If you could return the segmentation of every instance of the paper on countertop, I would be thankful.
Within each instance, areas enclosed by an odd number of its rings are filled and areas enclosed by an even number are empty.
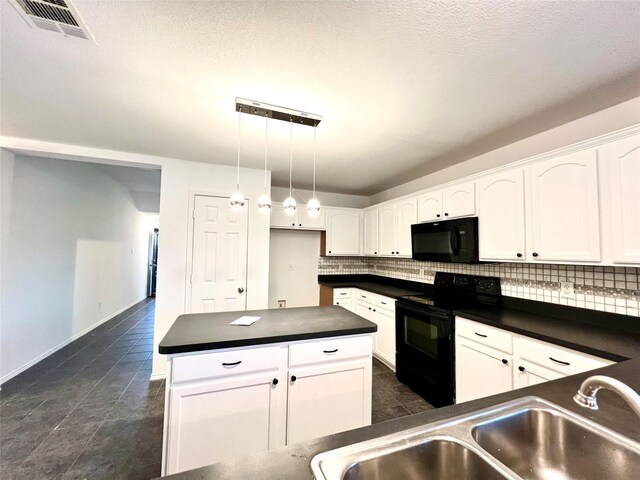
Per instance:
[[[262,317],[256,316],[243,316],[239,318],[230,323],[230,325],[235,325],[248,326],[252,325],[255,321],[259,320]]]

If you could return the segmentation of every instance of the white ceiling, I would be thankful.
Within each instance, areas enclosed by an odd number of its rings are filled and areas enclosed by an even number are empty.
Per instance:
[[[625,100],[640,95],[640,1],[494,1],[344,2],[80,1],[73,2],[96,39],[94,43],[29,28],[6,1],[1,1],[1,134],[222,164],[236,163],[237,122],[233,98],[239,96],[320,114],[325,118],[318,128],[318,186],[321,190],[359,194],[371,194]],[[274,185],[288,185],[288,124],[271,121],[269,149]],[[264,119],[243,115],[243,166],[262,168]],[[295,127],[294,186],[307,189],[311,179],[311,127]]]

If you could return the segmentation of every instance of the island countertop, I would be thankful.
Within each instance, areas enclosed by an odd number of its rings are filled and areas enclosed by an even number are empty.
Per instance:
[[[160,343],[159,354],[174,354],[235,347],[304,340],[327,337],[373,333],[377,331],[377,325],[339,306],[293,308],[194,314],[186,314],[179,316]],[[262,317],[250,326],[229,325],[231,322],[244,315]]]

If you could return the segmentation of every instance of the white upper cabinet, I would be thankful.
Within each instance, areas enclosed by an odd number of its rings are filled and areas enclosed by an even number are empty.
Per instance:
[[[442,190],[428,192],[418,196],[418,222],[424,222],[435,221],[442,218]]]
[[[328,207],[325,209],[326,215],[326,255],[360,255],[361,237],[362,209]]]
[[[473,215],[476,213],[475,206],[475,185],[472,181],[468,183],[460,184],[449,187],[443,190],[443,214],[445,219]]]
[[[524,171],[520,169],[515,169],[484,178],[477,182],[478,194],[479,236],[480,260],[493,261],[511,260],[522,261],[526,260],[525,241],[525,208]]]
[[[427,222],[460,217],[473,215],[476,213],[475,202],[475,184],[471,182],[451,186],[442,190],[431,191],[418,196],[418,222]]]
[[[395,249],[397,255],[408,256],[412,256],[412,248],[411,225],[417,223],[417,197],[410,197],[402,200],[396,203],[396,223],[395,227],[396,237],[396,244]]]
[[[395,205],[391,203],[382,205],[378,209],[378,219],[379,241],[378,246],[380,255],[391,256],[389,255],[394,255],[395,249]]]
[[[532,260],[540,262],[563,261],[597,262],[601,260],[597,157],[596,149],[588,149],[534,164],[527,168],[530,184],[530,203],[528,209],[530,220],[530,249]]]
[[[386,256],[411,256],[412,251],[411,244],[411,225],[417,222],[417,197],[410,197],[391,203],[384,204],[378,207],[378,254]]]
[[[305,205],[299,205],[294,214],[285,213],[282,203],[278,203],[274,202],[271,209],[271,213],[270,224],[271,228],[305,229],[312,230],[324,230],[326,227],[325,219],[326,215],[325,209],[321,209],[319,213],[315,215],[310,215]]]
[[[378,255],[378,209],[375,208],[364,209],[363,219],[364,255],[373,256]]]
[[[640,135],[635,135],[631,137],[624,138],[610,144],[609,149],[609,178],[610,206],[608,210],[611,220],[611,226],[612,262],[634,264],[640,263]]]

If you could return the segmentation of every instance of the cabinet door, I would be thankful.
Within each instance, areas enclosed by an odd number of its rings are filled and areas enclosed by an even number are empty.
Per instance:
[[[456,336],[456,404],[512,390],[513,386],[512,365],[512,356]]]
[[[526,255],[525,244],[524,172],[521,168],[488,177],[478,181],[479,233],[480,259],[492,261],[497,260],[516,260],[523,261]]]
[[[354,312],[354,300],[351,298],[340,298],[342,299],[337,299],[334,301],[334,305],[337,305],[342,307],[352,312]]]
[[[374,323],[378,324],[377,320],[373,311],[373,304],[369,301],[367,292],[361,291],[355,301],[355,313],[360,316]],[[377,337],[378,333],[377,332],[373,334],[373,352],[376,353],[377,351]],[[366,298],[359,298],[363,296]]]
[[[297,212],[293,214],[285,213],[282,203],[277,203],[273,202],[270,214],[270,224],[271,228],[296,228],[297,224]]]
[[[475,184],[471,182],[450,187],[443,190],[443,210],[445,219],[467,216],[475,214]]]
[[[286,379],[281,377],[275,386],[272,379],[279,377],[279,369],[258,375],[244,375],[241,379],[229,378],[224,381],[213,381],[193,383],[170,387],[169,394],[166,474],[171,474],[219,462],[234,460],[239,457],[283,446],[285,442],[285,431]]]
[[[326,214],[325,209],[322,209],[318,212],[314,214],[310,214],[305,205],[298,208],[300,209],[296,212],[297,222],[298,229],[299,228],[311,230],[325,230],[326,226]]]
[[[529,211],[531,218],[531,253],[533,261],[600,261],[601,257],[599,236],[600,232],[598,193],[597,154],[596,149],[589,149],[529,166],[531,193],[531,202]]]
[[[371,424],[371,357],[367,356],[355,361],[324,364],[306,367],[290,368],[289,375],[287,429],[287,445]]]
[[[613,250],[612,261],[618,263],[640,263],[640,134],[619,140],[610,145],[609,173],[610,177],[612,231],[607,234],[612,236]]]
[[[397,254],[410,257],[412,254],[411,229],[411,225],[417,223],[417,197],[407,199],[396,202],[396,223],[395,227],[396,241],[396,250]]]
[[[514,377],[514,382],[515,388],[521,388],[538,384],[564,377],[562,374],[544,368],[535,364],[522,359],[518,359],[515,366]]]
[[[374,306],[375,322],[378,326],[378,330],[376,342],[376,355],[386,364],[395,370],[396,345],[395,330],[395,312],[378,308]]]
[[[379,242],[378,246],[380,255],[385,255],[389,256],[394,254],[395,250],[395,204],[386,204],[378,208],[378,216]]]
[[[372,208],[364,211],[363,217],[364,255],[378,255],[378,208]]]
[[[418,222],[427,222],[437,220],[442,218],[442,191],[438,190],[438,191],[429,192],[421,195],[418,198]]]
[[[357,209],[340,209],[326,208],[327,243],[326,247],[328,255],[360,255],[361,211]]]

